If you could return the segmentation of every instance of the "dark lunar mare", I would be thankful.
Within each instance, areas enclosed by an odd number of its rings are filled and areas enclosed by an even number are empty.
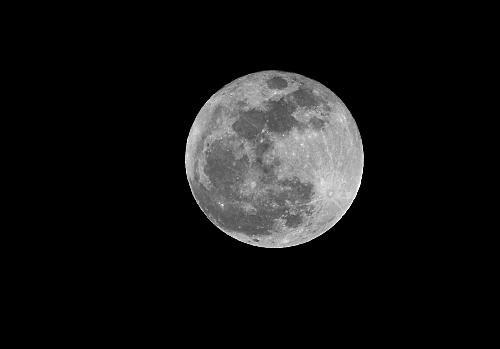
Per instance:
[[[310,214],[309,204],[313,194],[313,185],[309,183],[303,183],[296,179],[290,179],[279,181],[274,173],[275,164],[262,165],[262,159],[251,164],[247,155],[238,159],[234,154],[231,145],[237,139],[233,136],[226,139],[214,141],[205,153],[206,163],[204,171],[213,186],[210,190],[198,182],[199,177],[195,176],[193,191],[198,200],[203,211],[214,220],[217,225],[224,229],[245,234],[249,236],[270,235],[277,219],[282,217],[287,227],[294,228],[303,223],[302,213]],[[282,187],[281,191],[265,189],[266,195],[257,200],[242,194],[239,189],[247,172],[251,168],[262,173],[261,179],[258,185],[264,186],[268,183],[276,184]],[[255,152],[258,160],[272,145],[268,138],[260,138]],[[256,212],[246,212],[241,205],[245,203],[251,203],[255,208]],[[224,202],[224,206],[218,205],[217,200]],[[266,166],[268,167],[267,174],[263,173]]]
[[[327,123],[327,121],[320,119],[316,117],[312,117],[309,121],[309,123],[313,129],[318,130],[324,129],[324,128]]]
[[[325,100],[319,96],[315,95],[311,89],[302,86],[297,90],[287,96],[287,98],[292,100],[298,106],[308,108],[312,108],[322,106],[326,112],[330,112],[331,108]],[[314,117],[312,117],[306,125],[316,130],[320,130],[325,128],[328,123],[328,121]]]
[[[261,182],[268,184],[273,183],[277,179],[274,171],[281,163],[278,158],[273,159],[273,162],[269,164],[268,163],[264,163],[263,158],[264,154],[272,147],[273,143],[266,134],[260,134],[257,138],[255,142],[255,155],[256,159],[254,164],[260,172],[262,172]]]
[[[222,140],[216,140],[211,145],[206,156],[206,163],[204,171],[217,191],[217,193],[228,199],[236,199],[233,187],[241,185],[244,174],[249,169],[249,161],[246,155],[240,159],[236,159],[232,149]]]
[[[312,208],[308,203],[311,197],[311,188],[306,184],[297,182],[295,186],[284,192],[277,194],[270,194],[269,198],[264,202],[255,206],[257,212],[250,213],[246,212],[239,206],[237,202],[226,201],[224,209],[214,200],[217,191],[210,191],[195,181],[193,184],[193,190],[194,194],[197,198],[202,209],[207,215],[213,219],[215,224],[226,230],[242,233],[248,236],[262,236],[271,235],[277,218],[283,218],[286,226],[292,229],[300,226],[303,222],[302,212],[310,216],[312,213]],[[295,209],[293,213],[287,206],[285,200],[291,200]],[[270,206],[273,202],[279,206],[277,207]],[[300,195],[301,191],[304,195]]]
[[[289,94],[300,107],[314,107],[320,105],[322,102],[321,98],[313,94],[312,90],[304,87],[300,87],[299,89],[290,94]]]
[[[273,132],[281,134],[285,134],[289,132],[295,127],[300,127],[300,123],[291,114],[297,109],[294,104],[286,101],[283,99],[276,101],[268,101],[266,104],[268,110],[264,111],[255,109],[235,111],[236,114],[238,112],[237,119],[232,126],[234,131],[240,136],[250,141],[255,141],[256,137],[266,128],[269,132]]]
[[[282,217],[285,221],[285,226],[291,228],[295,228],[299,226],[303,223],[303,213],[310,216],[312,213],[312,208],[309,204],[312,199],[313,193],[313,183],[303,183],[297,177],[292,179],[287,179],[279,181],[277,183],[289,189],[283,191],[278,193],[271,193],[270,197],[272,201],[278,203],[281,207],[285,207],[282,214]],[[291,202],[291,207],[295,208],[295,213],[291,212],[290,208],[287,208],[287,201]]]
[[[267,111],[253,109],[247,110],[235,109],[232,113],[235,121],[232,126],[237,136],[230,136],[223,140],[215,140],[205,153],[206,164],[204,170],[212,185],[209,190],[199,182],[199,173],[195,171],[192,189],[203,211],[223,229],[237,232],[252,236],[260,236],[271,235],[277,218],[283,218],[286,227],[295,228],[303,224],[304,215],[312,215],[311,201],[313,196],[313,183],[303,183],[297,178],[278,181],[274,171],[280,164],[279,159],[275,159],[271,164],[263,162],[263,157],[274,145],[265,131],[285,136],[295,128],[301,130],[307,127],[318,129],[323,128],[326,122],[312,117],[308,124],[301,123],[291,115],[299,106],[311,107],[320,105],[323,101],[309,90],[303,87],[284,98],[266,102]],[[247,173],[251,169],[259,174],[258,185],[264,187],[269,184],[277,184],[283,189],[279,191],[266,189],[266,195],[258,200],[243,196],[239,190]],[[224,108],[217,105],[205,130],[202,134],[196,148],[195,167],[196,169],[207,138],[216,127],[218,118],[223,117]],[[231,145],[239,139],[245,139],[252,145],[256,161],[250,164],[248,155],[237,158]],[[247,212],[241,206],[245,203],[255,206],[256,212]],[[219,202],[225,203],[222,207]]]
[[[268,88],[273,89],[279,89],[277,90],[285,89],[288,85],[287,81],[284,79],[280,77],[276,76],[277,77],[273,77],[267,80],[266,85],[267,83]]]

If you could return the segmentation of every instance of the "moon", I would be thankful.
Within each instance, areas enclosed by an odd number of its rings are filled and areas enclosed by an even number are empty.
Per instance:
[[[310,241],[331,229],[342,217],[350,207],[360,187],[364,160],[362,141],[354,118],[341,100],[325,86],[318,82],[298,74],[280,71],[263,71],[238,78],[221,89],[208,100],[196,116],[187,140],[185,161],[187,178],[194,198],[203,213],[217,227],[228,235],[242,242],[259,247],[276,248],[295,246]]]

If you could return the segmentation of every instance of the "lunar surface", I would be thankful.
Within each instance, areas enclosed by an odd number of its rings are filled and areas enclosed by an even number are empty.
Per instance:
[[[285,247],[298,245],[311,240],[333,227],[350,207],[360,186],[363,167],[363,150],[360,135],[353,117],[339,98],[325,86],[313,80],[297,74],[278,71],[265,71],[242,77],[225,86],[208,100],[197,116],[188,136],[185,161],[188,180],[193,195],[201,209],[209,220],[222,231],[242,242],[261,247]]]

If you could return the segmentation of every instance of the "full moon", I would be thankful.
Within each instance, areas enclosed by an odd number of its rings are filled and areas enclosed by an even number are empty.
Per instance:
[[[360,187],[364,159],[362,143],[358,128],[350,112],[340,99],[325,86],[318,82],[298,74],[279,71],[264,71],[241,77],[226,85],[208,100],[196,116],[187,140],[185,160],[187,177],[194,198],[205,216],[217,227],[228,235],[247,244],[263,247],[290,247],[310,241],[329,230],[338,222],[350,207]]]

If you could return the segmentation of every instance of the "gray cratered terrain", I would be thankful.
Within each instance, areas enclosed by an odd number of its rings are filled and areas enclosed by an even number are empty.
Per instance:
[[[186,152],[186,168],[188,180],[194,197],[201,209],[211,222],[229,235],[243,242],[262,247],[283,247],[297,245],[313,239],[331,228],[345,213],[353,202],[360,185],[363,166],[363,150],[360,135],[353,117],[339,98],[326,87],[315,81],[297,74],[275,71],[265,71],[242,77],[225,86],[204,105],[195,119],[188,138]]]

